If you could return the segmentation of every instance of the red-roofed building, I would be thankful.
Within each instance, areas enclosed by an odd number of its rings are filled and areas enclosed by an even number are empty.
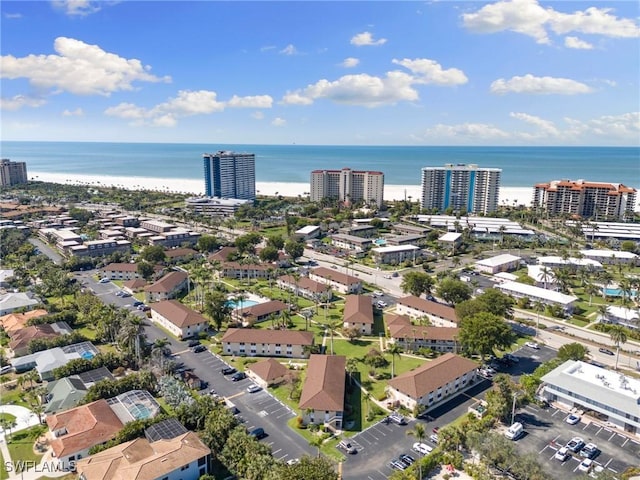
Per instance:
[[[343,294],[354,293],[356,294],[361,292],[362,288],[362,282],[356,277],[337,271],[337,270],[324,267],[319,267],[309,271],[309,279],[328,285],[333,289]]]
[[[309,360],[304,383],[300,398],[299,407],[303,413],[304,422],[328,426],[338,429],[342,428],[345,398],[346,362],[346,356],[326,355],[311,355]]]
[[[359,332],[365,335],[371,335],[374,321],[373,307],[372,302],[372,297],[363,295],[347,295],[345,298],[345,304],[343,318],[343,328],[357,328]]]
[[[145,302],[154,302],[176,298],[179,293],[187,288],[188,278],[187,273],[180,271],[172,271],[165,275],[154,283],[143,288],[145,290]]]
[[[457,327],[459,323],[459,319],[454,308],[443,304],[411,295],[400,299],[397,302],[395,312],[400,315],[406,315],[412,318],[422,318],[427,317],[433,326],[444,327]]]
[[[151,320],[157,323],[168,330],[177,337],[181,339],[192,337],[208,329],[208,320],[199,313],[187,307],[175,300],[166,300],[150,304]]]

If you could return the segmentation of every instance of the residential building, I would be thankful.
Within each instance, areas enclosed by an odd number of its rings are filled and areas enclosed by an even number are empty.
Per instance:
[[[222,263],[230,261],[229,258],[235,256],[237,253],[237,248],[228,246],[224,246],[217,251],[209,255],[208,259],[210,263],[220,262]]]
[[[289,369],[273,358],[269,358],[247,366],[246,374],[259,385],[264,388],[281,383],[289,372]]]
[[[414,325],[409,322],[408,324],[402,324],[396,323],[388,326],[391,341],[397,344],[405,350],[412,351],[416,351],[422,348],[427,348],[439,352],[451,352],[456,353],[458,349],[457,339],[459,334],[460,329],[455,327],[438,327],[419,325]]]
[[[185,205],[187,209],[192,211],[197,214],[215,217],[233,217],[238,210],[243,206],[253,204],[251,199],[226,198],[204,197],[192,197],[185,200]]]
[[[421,237],[425,236],[430,232],[430,228],[407,224],[393,224],[393,230],[403,235],[412,235]]]
[[[57,322],[49,324],[43,324],[27,326],[21,329],[13,331],[9,333],[10,340],[9,347],[13,352],[15,357],[26,355],[29,353],[29,345],[31,341],[37,340],[52,339],[63,335],[72,333],[72,328],[65,322]]]
[[[304,276],[297,278],[291,275],[283,275],[277,279],[277,285],[282,289],[288,290],[307,299],[317,302],[331,300],[328,298],[331,291],[330,287],[324,283],[318,282]]]
[[[494,287],[517,299],[522,298],[528,298],[532,302],[540,302],[546,305],[556,305],[562,307],[564,311],[568,313],[572,312],[576,301],[578,301],[577,297],[546,289],[513,281],[509,281],[497,285]]]
[[[150,304],[151,320],[157,323],[168,330],[174,335],[180,339],[190,338],[206,331],[208,327],[208,320],[199,313],[189,308],[175,300],[164,300]]]
[[[37,309],[19,313],[12,313],[4,315],[0,318],[0,325],[5,332],[11,335],[11,332],[19,330],[26,327],[29,320],[33,318],[38,318],[48,314],[47,310],[41,309]]]
[[[232,313],[232,319],[243,326],[250,326],[273,318],[274,319],[280,316],[284,311],[288,311],[289,308],[287,304],[279,300],[273,300],[241,308],[234,309]]]
[[[367,335],[371,335],[374,322],[374,318],[372,301],[372,297],[363,295],[347,295],[345,298],[345,304],[343,316],[343,327],[346,329],[357,328],[360,334]]]
[[[521,260],[521,257],[509,254],[503,254],[477,261],[474,268],[478,271],[490,274],[494,274],[500,272],[508,272],[519,268]]]
[[[462,244],[462,234],[455,232],[448,232],[438,237],[438,242],[444,246],[454,249],[458,247]]]
[[[552,269],[541,265],[527,265],[527,275],[534,280],[534,286],[550,290],[557,290],[558,288],[556,275]],[[506,280],[517,281],[517,277]]]
[[[433,326],[442,327],[457,327],[460,322],[454,308],[444,304],[411,295],[398,299],[395,312],[400,315],[407,315],[413,319],[427,318]]]
[[[230,355],[267,356],[277,356],[295,358],[307,358],[314,344],[314,332],[290,330],[273,330],[242,328],[228,328],[222,339],[223,353]]]
[[[326,284],[340,293],[344,294],[353,293],[360,293],[362,289],[362,282],[356,277],[324,267],[319,267],[309,271],[309,278],[315,281]]]
[[[579,180],[556,180],[546,183],[539,183],[534,186],[534,195],[532,207],[536,209],[540,209],[549,215],[559,215],[563,214],[576,215],[587,218],[602,219],[625,219],[633,217],[637,190],[619,183],[592,182],[581,179]]]
[[[390,246],[376,247],[371,250],[373,259],[376,264],[390,264],[397,265],[407,260],[414,262],[416,258],[420,257],[422,252],[419,247],[412,245],[401,245],[399,246]]]
[[[383,205],[384,187],[384,173],[377,171],[357,171],[346,167],[340,170],[315,170],[311,172],[310,191],[310,201],[319,202],[325,198],[335,199],[342,202],[351,204],[362,201],[368,204],[374,204],[379,207]]]
[[[542,256],[537,258],[537,263],[542,266],[553,268],[566,267],[572,270],[586,269],[591,271],[602,270],[602,264],[598,261],[587,258],[580,258],[572,257],[564,258],[560,256]]]
[[[268,278],[270,270],[275,270],[272,266],[264,264],[248,264],[232,261],[234,262],[226,262],[221,266],[220,275],[227,278],[242,279],[251,278],[255,279],[260,278]]]
[[[601,264],[622,264],[626,265],[635,264],[637,265],[639,261],[637,254],[631,252],[614,250],[606,250],[593,249],[589,250],[580,250],[580,253],[583,258],[593,260],[598,262]]]
[[[191,260],[201,255],[197,251],[191,248],[173,248],[165,251],[165,256],[168,262],[175,264],[175,263],[186,262]]]
[[[18,162],[7,159],[0,159],[0,187],[8,187],[14,185],[26,183],[28,180],[27,175],[26,162]]]
[[[391,403],[413,410],[418,404],[423,405],[428,411],[444,403],[459,394],[467,390],[476,384],[477,374],[477,364],[471,360],[452,353],[446,353],[432,361],[428,362],[413,370],[400,375],[388,381],[386,392]]]
[[[601,368],[591,364],[580,361],[569,360],[542,377],[542,387],[538,395],[550,402],[556,402],[570,409],[576,408],[595,413],[601,421],[607,421],[629,434],[640,435],[640,380],[616,371]]]
[[[314,355],[310,356],[307,368],[306,375],[300,398],[299,405],[305,424],[313,423],[330,427],[338,430],[342,428],[345,402],[346,357],[337,355]]]
[[[456,212],[478,213],[488,214],[494,212],[498,206],[501,174],[501,169],[493,168],[480,168],[474,164],[467,165],[463,164],[445,164],[444,167],[423,167],[422,172],[422,186],[421,209],[425,210],[443,212],[451,208]]]
[[[205,195],[209,197],[255,200],[256,196],[255,179],[255,154],[249,153],[240,153],[228,151],[219,151],[215,154],[203,154],[205,188]]]
[[[307,241],[311,239],[316,238],[320,236],[321,230],[319,226],[307,225],[295,231],[295,236],[303,241]]]
[[[357,253],[361,252],[365,252],[373,246],[373,240],[368,238],[363,238],[358,236],[343,234],[335,234],[331,236],[331,242],[335,247],[340,248],[345,250],[349,250]]]
[[[0,294],[0,316],[4,316],[21,309],[27,310],[31,310],[41,302],[30,292],[10,292]]]
[[[152,284],[144,287],[146,302],[154,302],[176,298],[178,294],[187,288],[188,280],[189,282],[187,273],[180,271],[173,271],[168,273]]]
[[[607,308],[606,315],[598,317],[601,323],[612,323],[621,325],[633,329],[640,329],[640,312],[636,309],[618,306],[609,305]]]
[[[152,442],[145,438],[138,438],[102,451],[78,462],[76,467],[80,480],[197,480],[204,475],[209,473],[211,451],[194,432],[186,432],[174,438],[166,439],[162,438]]]
[[[4,288],[8,287],[10,282],[14,279],[14,270],[12,269],[0,269],[0,288]]]
[[[202,234],[186,229],[177,227],[173,229],[159,234],[146,237],[149,244],[153,246],[160,245],[166,248],[178,247],[186,244],[191,245],[195,245]]]
[[[387,246],[415,245],[419,245],[425,243],[426,237],[422,235],[406,234],[408,235],[402,235],[387,237],[385,238]]]
[[[339,234],[348,235],[364,238],[371,238],[377,236],[378,231],[376,227],[368,224],[355,224],[355,225],[343,227],[338,230]]]
[[[124,281],[122,290],[126,291],[127,293],[134,294],[143,291],[146,286],[148,285],[147,281],[142,278],[137,278],[135,279]]]
[[[45,381],[49,381],[54,379],[53,371],[57,368],[65,365],[72,360],[81,358],[90,359],[100,352],[91,342],[80,342],[80,343],[69,345],[62,347],[58,347],[11,359],[10,362],[18,373],[24,372],[35,368],[41,380]]]
[[[81,403],[89,388],[99,381],[104,380],[114,380],[113,376],[106,367],[101,367],[80,374],[62,378],[58,380],[47,382],[46,387],[47,392],[45,396],[46,405],[44,412],[47,414],[61,412],[75,407]]]
[[[142,277],[138,271],[138,267],[136,263],[111,263],[99,269],[103,278],[108,278],[111,280],[128,280],[137,279]]]

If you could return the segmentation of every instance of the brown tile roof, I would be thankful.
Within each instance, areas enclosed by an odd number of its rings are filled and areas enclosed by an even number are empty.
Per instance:
[[[389,325],[390,336],[395,339],[402,338],[409,339],[432,340],[453,341],[458,337],[460,328],[454,327],[440,327],[416,325],[397,325]]]
[[[409,317],[405,315],[391,314],[385,314],[385,321],[387,328],[391,328],[392,325],[411,325],[411,321]]]
[[[113,272],[137,272],[137,263],[111,263],[106,265],[100,269],[103,273],[108,271]]]
[[[310,275],[311,274],[327,279],[331,278],[332,281],[339,283],[343,285],[349,285],[358,283],[361,281],[356,277],[343,273],[336,271],[338,270],[331,269],[324,267],[318,267],[310,271]]]
[[[130,280],[123,283],[123,286],[132,290],[136,290],[141,289],[147,286],[147,281],[142,278],[137,278]]]
[[[27,347],[32,340],[39,339],[53,338],[58,337],[61,333],[53,328],[50,324],[43,324],[39,325],[34,325],[10,332],[10,338],[9,347],[14,351]]]
[[[319,282],[313,280],[305,276],[299,278],[297,282],[298,288],[315,293],[322,293],[327,292],[330,288],[329,286]],[[290,285],[294,286],[296,285],[296,281],[294,277],[290,275],[284,275],[280,277],[279,276],[279,280]]]
[[[479,366],[474,362],[466,358],[450,353],[446,353],[438,358],[419,367],[412,371],[407,372],[388,381],[388,385],[394,388],[415,400],[431,392],[466,373],[474,370]]]
[[[287,309],[287,305],[283,302],[279,300],[272,300],[267,302],[261,303],[243,308],[238,310],[234,314],[237,316],[246,317],[259,317],[270,314],[280,312]]]
[[[188,277],[185,272],[177,271],[172,271],[161,278],[153,284],[149,285],[144,288],[145,292],[162,293],[169,293],[174,291],[178,287],[186,281]]]
[[[361,295],[347,295],[346,298],[344,310],[344,323],[373,324],[374,319],[373,314],[372,297]]]
[[[41,309],[37,309],[21,313],[13,313],[0,317],[0,324],[7,333],[21,329],[25,327],[28,321],[32,318],[37,318],[48,314],[47,310]]]
[[[164,250],[165,256],[170,259],[179,257],[196,255],[199,253],[195,250],[190,248],[179,248],[175,249]]]
[[[178,327],[183,328],[201,323],[208,323],[207,319],[199,313],[187,307],[175,300],[164,300],[150,304],[151,309]]]
[[[188,432],[172,439],[161,439],[151,443],[145,438],[139,438],[113,447],[78,461],[77,466],[77,473],[91,480],[154,480],[168,475],[179,468],[210,454],[211,450],[206,446],[194,432]]]
[[[240,328],[229,328],[225,333],[222,339],[222,343],[239,343],[243,342],[248,343],[272,344],[313,345],[314,341],[314,332],[290,330],[274,330],[262,329]]]
[[[274,267],[270,265],[256,264],[254,263],[250,264],[242,264],[238,262],[226,262],[222,265],[224,270],[238,270],[245,271],[252,270],[261,271],[266,270]]]
[[[68,410],[64,412],[47,416],[46,421],[52,432],[65,428],[67,433],[57,438],[53,439],[50,443],[57,458],[64,457],[110,440],[122,429],[123,425],[106,401],[102,399],[95,402]]]
[[[209,255],[208,260],[211,262],[215,261],[222,262],[226,262],[229,256],[229,255],[233,254],[237,252],[237,248],[233,247],[223,247],[213,254]]]
[[[344,411],[345,380],[346,374],[345,368],[346,364],[346,356],[324,355],[314,355],[310,356],[306,374],[306,378],[302,391],[299,404],[300,409],[304,410],[310,408],[315,410],[336,411]]]
[[[410,295],[406,297],[399,299],[397,303],[441,318],[448,320],[452,322],[459,323],[459,320],[454,308],[448,306],[440,303],[424,299]]]
[[[275,359],[270,358],[251,365],[246,368],[253,372],[262,379],[267,382],[271,382],[284,376],[288,373],[288,369]]]

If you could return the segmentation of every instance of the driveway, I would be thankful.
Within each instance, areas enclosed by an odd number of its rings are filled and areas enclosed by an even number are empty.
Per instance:
[[[9,431],[13,433],[39,424],[38,417],[27,408],[22,406],[14,405],[0,405],[0,413],[6,413],[16,417],[16,426]],[[0,427],[0,434],[4,436],[5,432]]]
[[[33,246],[40,250],[41,253],[47,256],[50,260],[59,265],[63,263],[64,259],[59,253],[49,246],[44,242],[39,239],[32,237],[31,236],[28,240]]]

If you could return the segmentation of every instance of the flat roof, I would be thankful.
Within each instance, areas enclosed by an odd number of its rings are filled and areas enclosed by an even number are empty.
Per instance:
[[[519,262],[521,259],[521,257],[509,254],[503,254],[481,260],[475,263],[478,265],[490,266],[491,267],[498,266],[514,262]]]
[[[316,231],[320,228],[319,226],[309,225],[304,227],[303,227],[294,232],[297,234],[301,234],[304,235],[312,233]]]
[[[511,292],[534,297],[550,301],[564,305],[570,304],[579,299],[574,296],[564,294],[560,292],[553,291],[538,287],[518,282],[505,282],[495,287],[508,293]]]
[[[463,235],[460,233],[452,232],[448,232],[439,237],[438,240],[441,241],[451,242],[455,241],[461,237]]]
[[[401,245],[397,246],[392,246],[376,247],[372,249],[373,252],[382,254],[386,253],[390,253],[406,251],[411,251],[420,250],[420,248],[416,246],[412,245]]]
[[[621,251],[611,250],[602,250],[594,249],[592,250],[580,250],[580,254],[586,257],[617,258],[621,258],[632,259],[638,257],[638,255],[632,252]]]

